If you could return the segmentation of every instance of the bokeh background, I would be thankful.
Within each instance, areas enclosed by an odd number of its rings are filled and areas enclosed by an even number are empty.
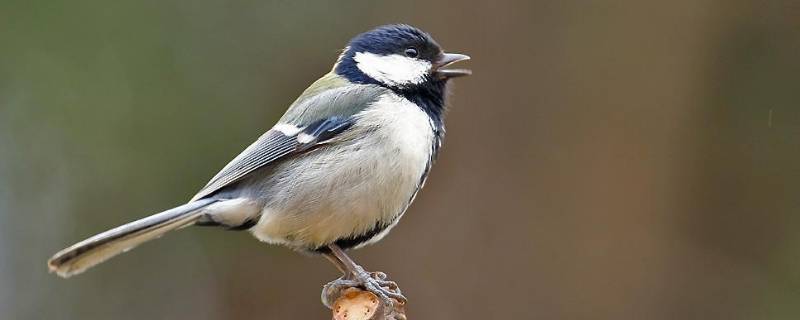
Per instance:
[[[257,242],[246,233],[198,227],[171,234],[67,281],[47,273],[45,261],[55,251],[102,230],[184,202],[231,158],[274,123],[292,100],[311,82],[329,70],[338,52],[351,36],[381,24],[404,21],[427,30],[448,50],[471,54],[474,76],[457,80],[452,98],[445,146],[425,188],[397,228],[383,242],[353,254],[366,268],[388,272],[410,298],[409,314],[412,319],[793,319],[800,317],[800,4],[796,1],[679,0],[675,1],[396,1],[392,2],[212,1],[0,1],[0,319],[327,319],[330,313],[318,302],[321,285],[339,275],[328,262]]]

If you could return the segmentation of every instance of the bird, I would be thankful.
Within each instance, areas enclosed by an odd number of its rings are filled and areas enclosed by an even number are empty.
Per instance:
[[[345,251],[378,242],[396,225],[423,186],[440,149],[445,132],[444,121],[449,80],[470,75],[472,70],[447,68],[453,63],[470,59],[467,55],[447,52],[426,32],[407,24],[391,24],[377,27],[352,38],[337,58],[331,71],[312,83],[288,108],[279,121],[225,166],[185,204],[120,226],[88,238],[58,252],[48,260],[49,270],[64,278],[78,274],[110,258],[171,231],[190,226],[216,226],[234,230],[246,230],[262,242],[284,246],[299,252],[319,254],[331,261],[344,275],[325,288],[362,287],[386,301],[407,301],[395,284],[380,272],[368,272],[349,257]],[[330,307],[330,298],[323,293],[323,302]]]

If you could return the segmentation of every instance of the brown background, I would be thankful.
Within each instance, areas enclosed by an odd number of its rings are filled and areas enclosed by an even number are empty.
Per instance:
[[[383,242],[353,254],[366,267],[388,272],[408,294],[411,319],[792,319],[800,316],[800,5],[795,1],[464,1],[449,3],[422,1],[319,3],[252,1],[234,3],[161,1],[11,1],[0,2],[0,319],[324,319],[329,316],[317,298],[322,285],[338,275],[328,262],[257,242],[245,233],[196,228],[170,235],[67,281],[46,273],[45,259],[60,248],[107,228],[184,202],[235,154],[275,122],[288,104],[312,81],[326,72],[350,36],[390,21],[411,23],[431,32],[446,49],[471,54],[474,76],[456,81],[445,146],[426,187],[398,227]]]

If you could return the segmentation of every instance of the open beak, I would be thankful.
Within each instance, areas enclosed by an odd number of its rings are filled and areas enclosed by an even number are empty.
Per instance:
[[[451,53],[442,53],[434,64],[433,69],[434,75],[441,79],[446,79],[458,77],[471,75],[472,74],[471,70],[465,69],[442,69],[445,67],[459,61],[469,60],[471,58],[468,56],[463,54]]]

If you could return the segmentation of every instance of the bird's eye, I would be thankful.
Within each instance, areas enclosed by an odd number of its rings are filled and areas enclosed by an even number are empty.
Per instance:
[[[404,52],[406,56],[413,58],[416,58],[418,55],[418,51],[414,48],[407,48]]]

